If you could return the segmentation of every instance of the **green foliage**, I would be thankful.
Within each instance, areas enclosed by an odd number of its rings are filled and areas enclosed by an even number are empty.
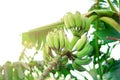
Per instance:
[[[120,60],[116,60],[113,58],[111,58],[111,53],[114,48],[117,44],[116,43],[112,46],[109,46],[109,44],[116,41],[120,41],[120,25],[119,21],[120,13],[117,9],[116,7],[118,7],[120,3],[116,0],[111,1],[109,0],[96,0],[95,4],[90,8],[88,13],[86,14],[82,14],[78,11],[74,14],[70,12],[64,15],[62,19],[58,22],[48,25],[33,29],[27,32],[22,33],[22,45],[25,47],[20,56],[18,62],[7,62],[2,66],[0,66],[0,80],[36,80],[34,79],[44,80],[47,78],[51,77],[50,73],[52,74],[54,78],[58,80],[64,76],[65,79],[67,75],[71,75],[69,80],[78,80],[78,78],[70,71],[76,71],[74,70],[81,72],[85,71],[85,72],[89,73],[93,80],[117,80],[120,78],[119,74],[120,66]],[[41,61],[36,61],[34,60],[35,56],[39,53],[43,53],[43,60]],[[35,48],[35,53],[33,53],[33,56],[28,56],[27,53],[28,50],[33,50],[31,49]],[[73,36],[73,38],[70,42],[68,35],[70,30],[71,31]],[[96,30],[92,32],[93,34],[88,35],[88,31],[89,32],[91,27],[95,29]],[[105,45],[107,45],[106,52],[99,50]],[[84,79],[87,80],[87,76],[83,75]],[[94,37],[89,42],[89,38],[91,38],[92,35]],[[66,32],[68,32],[68,33],[67,35]],[[105,6],[108,5],[110,6]],[[84,36],[85,38],[82,37]],[[87,67],[84,66],[86,65]],[[55,75],[58,74],[57,76]]]

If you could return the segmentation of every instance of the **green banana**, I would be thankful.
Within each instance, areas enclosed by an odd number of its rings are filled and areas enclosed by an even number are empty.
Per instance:
[[[49,32],[47,35],[46,41],[49,47],[54,48],[54,33],[53,32]]]
[[[59,38],[59,34],[57,30],[55,33],[54,31],[54,48],[57,50],[59,50],[60,44]]]
[[[95,15],[90,16],[86,22],[85,32],[86,31],[88,31],[90,27],[90,25],[94,20],[98,18],[98,15],[94,14]]]
[[[81,65],[85,65],[89,64],[92,60],[91,58],[87,58],[83,59],[76,58],[74,61],[76,64]]]
[[[83,30],[84,28],[85,30],[86,22],[85,16],[82,16],[81,19],[81,24],[82,22],[81,26]]]
[[[87,41],[87,36],[85,36],[87,35],[83,36],[79,39],[75,45],[73,50],[76,49],[74,50],[80,51],[84,46]]]
[[[65,44],[65,35],[62,29],[61,31],[60,29],[59,33],[59,37],[60,45],[60,49],[64,48]]]
[[[79,37],[77,36],[73,36],[73,37],[70,43],[70,48],[68,49],[72,50],[75,44],[79,39]]]
[[[47,62],[51,60],[51,58],[53,58],[54,57],[51,50],[47,45],[46,43],[43,47],[43,58],[45,62]]]
[[[81,16],[80,12],[76,11],[76,13],[74,15],[75,21],[75,25],[78,27],[82,26],[81,25]]]
[[[48,56],[50,56],[52,58],[54,58],[54,55],[53,55],[50,47],[46,44],[45,43],[45,47],[44,45],[46,52],[47,50]]]
[[[68,57],[65,55],[66,56],[62,56],[62,58],[60,60],[62,65],[66,65],[68,61]]]
[[[79,58],[81,58],[89,54],[93,51],[93,47],[89,44],[86,44],[88,45],[84,45],[86,46],[80,51],[76,53],[76,56]]]
[[[70,42],[66,35],[65,36],[65,48],[63,49],[68,50],[69,49],[70,43]]]
[[[73,61],[72,63],[72,67],[77,70],[82,72],[83,71],[87,70],[82,66],[77,64]]]
[[[74,27],[75,27],[75,22],[74,15],[70,12],[67,13],[68,16],[68,20],[71,28]]]
[[[63,19],[65,27],[68,29],[71,27],[69,22],[68,19],[68,15],[64,15]]]

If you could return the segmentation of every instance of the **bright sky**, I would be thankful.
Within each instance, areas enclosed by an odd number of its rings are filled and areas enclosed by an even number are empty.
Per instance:
[[[31,29],[37,27],[48,24],[54,22],[55,22],[61,18],[65,13],[69,11],[74,13],[74,12],[78,10],[79,11],[82,13],[86,13],[90,6],[91,4],[92,6],[92,0],[41,0],[43,1],[37,0],[0,0],[0,35],[0,64],[2,64],[6,62],[7,60],[12,61],[17,61],[20,54],[22,50],[21,42],[21,38],[20,36],[21,32],[23,32]]]
[[[90,7],[91,3],[86,0],[51,0],[41,0],[43,1],[37,0],[0,0],[0,28],[1,26],[0,33],[0,64],[2,64],[6,62],[7,60],[14,61],[18,60],[19,55],[22,50],[21,42],[21,38],[20,36],[21,32],[23,32],[31,29],[37,27],[48,24],[54,22],[55,22],[61,18],[66,12],[71,11],[69,12],[74,12],[78,10],[79,11],[82,13],[84,13],[88,11],[86,10]]]

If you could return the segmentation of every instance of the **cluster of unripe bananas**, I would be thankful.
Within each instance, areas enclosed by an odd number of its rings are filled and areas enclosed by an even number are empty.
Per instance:
[[[81,65],[86,65],[90,63],[92,59],[88,56],[93,51],[93,47],[92,47],[87,39],[87,35],[85,34],[84,33],[90,28],[86,27],[87,22],[87,18],[80,14],[81,13],[77,11],[75,12],[77,13],[73,14],[69,12],[68,11],[67,15],[64,15],[63,19],[65,26],[67,29],[71,29],[71,30],[73,33],[73,37],[71,41],[69,41],[69,40],[63,29],[55,29],[52,31],[48,32],[47,36],[46,37],[46,42],[43,47],[43,57],[44,61],[48,63],[49,62],[53,60],[56,56],[56,55],[60,55],[61,57],[61,59],[59,61],[61,65],[66,65],[70,59],[71,61],[72,59],[72,67],[77,70],[81,71],[85,71],[85,68]],[[78,34],[77,36],[74,34]],[[77,31],[79,32],[76,32]]]
[[[48,46],[54,50],[62,51],[63,49],[67,49],[69,44],[70,43],[68,38],[63,29],[57,30],[58,29],[54,29],[54,31],[49,32],[46,39],[46,44],[47,42]]]
[[[76,36],[75,35],[71,41],[71,42],[70,46],[71,44],[70,48],[72,52],[75,56],[75,57],[72,62],[72,67],[77,70],[81,71],[85,71],[85,68],[81,65],[87,65],[93,60],[88,56],[92,53],[93,49],[92,44],[91,46],[88,40],[87,41],[87,36],[86,35],[82,35],[81,38],[80,38]]]
[[[72,29],[71,30],[73,34],[81,36],[83,34],[87,31],[88,31],[89,27],[90,26],[86,26],[87,22],[87,17],[86,17],[79,12],[77,10],[75,14],[73,14],[70,12],[69,12],[65,15],[64,15],[63,19],[62,19],[64,23],[66,28],[68,29]]]
[[[47,36],[46,37],[46,42],[43,47],[43,55],[44,61],[48,61],[47,62],[52,60],[56,55],[62,55],[64,51],[67,51],[69,47],[70,42],[68,38],[65,34],[64,30],[62,29],[59,30],[55,29],[54,30],[54,31],[49,32]],[[53,54],[54,53],[56,54]]]
[[[81,71],[85,71],[85,68],[81,65],[86,65],[90,63],[92,59],[88,56],[92,53],[93,49],[92,45],[90,45],[89,40],[88,42],[86,34],[82,35],[81,37],[73,36],[72,40],[70,42],[69,40],[62,29],[59,30],[55,29],[55,30],[48,33],[46,40],[46,44],[44,44],[43,51],[43,57],[45,62],[48,62],[53,60],[55,56],[53,53],[56,53],[56,55],[61,55],[60,64],[62,65],[66,65],[69,60],[72,60],[72,67],[77,70]],[[68,53],[63,53],[66,52]]]

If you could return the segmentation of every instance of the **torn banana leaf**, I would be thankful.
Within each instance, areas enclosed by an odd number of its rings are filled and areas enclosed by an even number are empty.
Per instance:
[[[55,28],[59,28],[59,27],[63,26],[63,22],[61,21],[59,22],[58,22],[48,25],[44,26],[34,29],[30,30],[27,32],[22,33],[22,45],[23,45],[28,48],[30,48],[36,45],[37,43],[37,48],[39,49],[42,42],[43,41],[44,42],[46,38],[47,33]]]

